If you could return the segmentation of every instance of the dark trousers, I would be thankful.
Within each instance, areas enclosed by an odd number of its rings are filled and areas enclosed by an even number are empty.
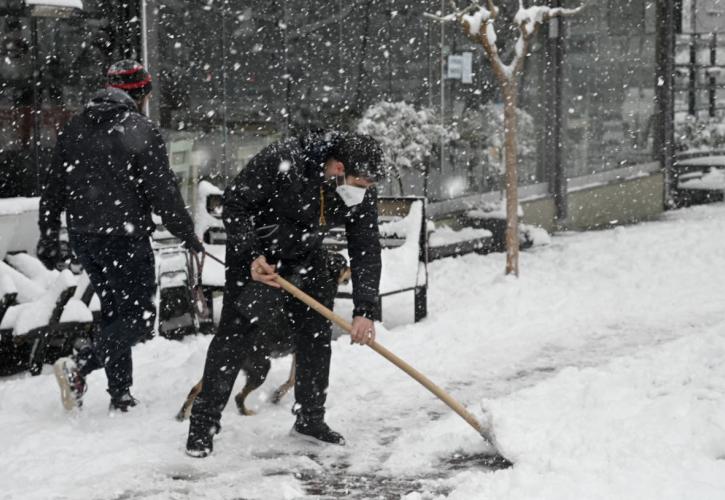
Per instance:
[[[152,336],[156,309],[154,301],[156,286],[154,256],[149,237],[104,236],[71,233],[70,244],[87,274],[101,303],[101,331],[94,336],[91,348],[82,350],[76,358],[83,377],[100,368],[105,368],[108,381],[108,391],[112,397],[120,395],[133,384],[131,347],[140,340]]]
[[[252,314],[247,308],[248,300],[239,300],[252,285],[268,287],[257,283],[250,283],[248,266],[227,267],[224,302],[218,331],[209,346],[204,370],[202,390],[195,400],[191,414],[191,425],[210,428],[220,423],[221,413],[229,399],[235,380],[244,361],[257,349],[256,343],[265,341],[265,322],[260,319],[262,315],[273,314],[295,338],[296,350],[296,364],[295,395],[297,411],[304,415],[323,416],[329,377],[331,350],[331,324],[325,318],[284,291],[271,289],[271,294],[260,295]],[[304,274],[295,273],[298,268],[291,264],[282,265],[279,272],[328,307],[332,307],[337,284],[327,268],[326,252],[320,254],[307,261]]]

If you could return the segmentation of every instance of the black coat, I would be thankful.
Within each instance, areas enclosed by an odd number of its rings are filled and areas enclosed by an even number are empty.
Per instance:
[[[334,191],[334,187],[324,182],[324,165],[333,138],[320,133],[275,142],[253,157],[225,192],[223,219],[227,233],[227,265],[246,270],[256,256],[263,255],[272,262],[300,264],[321,248],[323,237],[331,226],[344,225],[348,242],[348,251],[352,270],[353,302],[357,311],[376,311],[381,268],[381,261],[377,214],[377,194],[375,188],[367,188],[363,203],[349,209]]]
[[[52,163],[41,194],[39,224],[42,235],[51,235],[59,229],[61,211],[66,210],[68,231],[81,234],[149,236],[155,228],[151,215],[152,211],[161,217],[166,228],[192,248],[198,247],[191,218],[185,207],[177,185],[176,176],[170,168],[165,144],[160,133],[150,120],[138,112],[135,102],[125,92],[109,87],[96,93],[82,112],[72,118],[59,135]]]

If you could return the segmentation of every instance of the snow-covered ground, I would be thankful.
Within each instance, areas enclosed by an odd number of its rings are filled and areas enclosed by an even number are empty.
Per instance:
[[[273,389],[287,377],[289,359],[275,360],[267,383],[250,400],[258,416],[238,417],[233,404],[227,407],[213,457],[203,460],[188,459],[183,452],[187,428],[173,419],[187,392],[200,375],[209,338],[199,337],[176,343],[159,338],[135,348],[135,394],[144,404],[128,415],[108,415],[104,374],[93,373],[83,411],[71,418],[63,412],[49,366],[38,378],[24,375],[0,380],[0,499],[65,499],[294,498],[310,495],[420,499],[440,498],[545,499],[725,499],[725,203],[667,213],[660,221],[599,232],[562,235],[521,255],[521,278],[503,278],[504,255],[473,255],[434,262],[430,267],[429,317],[412,325],[412,297],[385,304],[386,329],[379,329],[379,341],[452,393],[481,419],[483,404],[491,416],[503,453],[516,463],[510,468],[491,472],[480,465],[487,446],[468,425],[417,384],[372,351],[340,340],[334,343],[328,421],[348,438],[347,447],[323,447],[300,443],[287,434],[293,420],[290,395],[278,407],[266,402]]]

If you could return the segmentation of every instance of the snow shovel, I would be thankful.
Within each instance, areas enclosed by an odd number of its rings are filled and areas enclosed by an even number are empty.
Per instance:
[[[430,391],[466,421],[470,425],[500,454],[496,441],[491,429],[482,425],[477,420],[466,408],[433,382],[406,362],[374,340],[369,346],[375,351],[402,370]],[[352,325],[344,319],[298,288],[284,278],[278,277],[274,279],[283,289],[329,320],[336,324],[348,333],[352,331]]]
[[[493,447],[497,454],[502,455],[491,428],[482,426],[478,421],[466,408],[424,375],[400,358],[377,342],[372,342],[369,346],[374,350],[413,378],[436,396],[466,421],[481,436]],[[288,281],[278,276],[275,280],[283,289],[332,322],[336,324],[349,334],[353,328],[351,324]],[[222,265],[226,265],[223,261],[210,253],[204,252],[208,257]]]

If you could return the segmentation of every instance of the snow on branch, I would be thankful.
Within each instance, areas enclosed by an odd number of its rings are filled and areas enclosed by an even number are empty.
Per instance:
[[[465,34],[474,41],[482,45],[493,67],[495,73],[500,80],[505,83],[511,80],[521,68],[528,49],[529,40],[536,32],[539,26],[555,17],[562,17],[574,15],[582,10],[583,6],[572,9],[541,6],[524,7],[523,0],[519,0],[519,8],[514,18],[514,24],[518,26],[520,33],[515,45],[514,57],[508,65],[501,61],[496,43],[497,37],[493,22],[498,18],[499,10],[492,0],[487,0],[487,7],[482,6],[477,0],[472,0],[468,6],[462,9],[457,6],[454,0],[450,1],[453,12],[444,16],[425,13],[425,16],[440,22],[458,22],[463,26]]]
[[[524,7],[523,0],[519,0],[519,9],[514,18],[514,23],[519,26],[524,36],[529,37],[534,34],[538,26],[550,20],[555,17],[563,17],[575,15],[583,9],[583,5],[573,9],[563,8],[556,8],[541,6],[534,6],[527,8]]]

